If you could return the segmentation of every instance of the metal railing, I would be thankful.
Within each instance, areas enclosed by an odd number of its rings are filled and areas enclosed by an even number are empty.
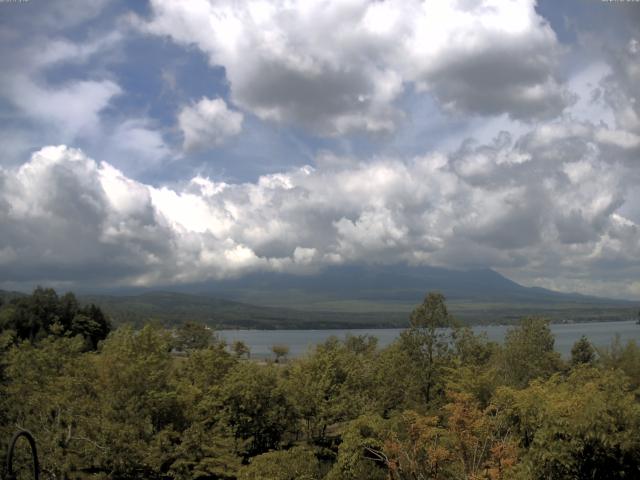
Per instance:
[[[16,476],[13,469],[13,462],[15,446],[20,438],[24,436],[30,445],[33,464],[33,477],[35,480],[39,480],[40,470],[35,439],[29,431],[25,430],[18,430],[13,436],[9,444],[9,447],[7,453],[4,473],[5,475],[4,480],[16,480]]]

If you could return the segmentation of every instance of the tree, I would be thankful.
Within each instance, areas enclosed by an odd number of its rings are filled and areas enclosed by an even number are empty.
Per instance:
[[[209,419],[199,421],[195,421],[180,433],[178,443],[173,453],[169,469],[170,477],[179,480],[189,480],[201,478],[214,478],[218,480],[235,480],[237,473],[241,466],[242,458],[237,455],[235,449],[236,443],[232,433],[225,425]]]
[[[3,330],[9,329],[15,331],[17,339],[23,339],[28,340],[32,343],[45,337],[51,333],[51,327],[59,322],[60,318],[59,304],[59,300],[55,290],[38,286],[30,296],[16,298],[10,302],[9,307],[3,316]]]
[[[375,400],[379,412],[385,417],[390,416],[394,410],[401,410],[413,407],[424,402],[424,398],[421,381],[416,373],[414,362],[404,342],[397,340],[380,352],[376,359],[372,389],[372,396]]]
[[[245,342],[238,340],[237,340],[232,344],[232,349],[235,354],[237,358],[241,358],[246,355],[248,359],[249,357],[250,359],[250,350],[248,346],[247,346]]]
[[[373,352],[357,354],[347,348],[336,337],[331,337],[324,343],[317,346],[311,355],[306,358],[298,360],[287,369],[287,390],[298,414],[301,418],[306,436],[308,440],[323,443],[327,440],[329,426],[356,418],[366,410],[367,406],[373,403],[372,386],[374,379],[375,364],[371,356]]]
[[[357,335],[347,334],[344,341],[344,344],[347,349],[357,354],[372,354],[376,350],[378,343],[378,338],[372,335]]]
[[[325,478],[329,480],[383,480],[388,478],[388,459],[383,451],[386,434],[386,426],[384,420],[376,415],[363,415],[349,423],[342,434],[341,443],[339,447],[337,460]]]
[[[213,339],[213,334],[210,328],[204,324],[188,321],[178,328],[175,334],[174,344],[174,348],[180,351],[187,352],[205,348],[210,345]]]
[[[88,305],[88,306],[78,309],[71,321],[70,330],[73,335],[80,335],[84,337],[86,344],[90,350],[96,350],[100,341],[106,339],[111,329],[110,321],[105,316],[101,309],[93,304]]]
[[[572,370],[568,377],[556,374],[546,381],[534,380],[528,388],[521,390],[503,388],[498,391],[494,403],[518,441],[523,456],[514,478],[520,478],[570,480],[640,478],[640,407],[624,376],[620,376],[617,372],[583,366]]]
[[[560,369],[562,365],[560,354],[554,351],[555,340],[549,326],[549,320],[533,317],[528,317],[523,319],[518,327],[510,329],[506,334],[502,355],[502,364],[501,368],[503,377],[508,384],[521,388],[527,386],[530,381],[537,378],[547,378]]]
[[[276,357],[275,361],[276,363],[280,363],[289,353],[289,347],[286,345],[281,344],[277,344],[272,346],[272,351],[275,355]]]
[[[49,335],[66,336],[81,335],[85,340],[86,348],[92,350],[97,348],[98,342],[106,338],[111,329],[110,322],[99,307],[92,304],[81,307],[73,293],[67,293],[59,298],[54,289],[37,287],[30,296],[16,298],[0,310],[0,330],[14,330],[16,340],[28,340],[33,343],[42,339]]]
[[[278,377],[278,373],[275,367],[260,365],[250,362],[243,362],[237,364],[226,377],[220,391],[221,418],[233,433],[237,441],[237,451],[246,458],[263,453],[279,447],[283,436],[294,424],[296,420],[290,401],[287,397]]]
[[[241,444],[235,439],[233,430],[227,424],[222,414],[221,395],[220,391],[228,374],[237,365],[238,360],[228,352],[223,342],[215,342],[207,348],[192,351],[186,358],[181,361],[173,379],[175,385],[177,401],[184,416],[184,429],[181,429],[169,470],[172,476],[178,479],[206,478],[229,479],[234,478],[242,460],[236,453]]]
[[[170,441],[175,431],[179,431],[184,422],[183,412],[178,401],[175,386],[171,381],[171,373],[174,367],[170,351],[171,339],[169,332],[158,327],[146,326],[140,332],[128,327],[120,327],[104,343],[101,354],[95,358],[96,373],[92,383],[96,391],[97,408],[91,417],[91,428],[86,431],[85,436],[93,441],[96,446],[92,452],[93,459],[99,466],[117,478],[152,478],[170,465],[176,442]]]
[[[94,390],[91,384],[96,375],[87,354],[83,352],[83,340],[79,337],[71,338],[50,336],[35,344],[25,341],[15,346],[6,354],[6,383],[0,392],[0,409],[7,418],[0,425],[0,438],[8,439],[19,428],[28,429],[36,436],[42,467],[59,478],[79,464],[88,464],[93,446],[86,439],[85,432],[88,418],[94,416],[99,409],[94,400]]]
[[[428,404],[433,400],[434,396],[444,394],[443,378],[444,370],[449,363],[453,353],[451,345],[454,333],[452,328],[455,324],[446,307],[445,298],[442,294],[433,292],[427,294],[422,304],[414,309],[410,317],[410,328],[400,334],[400,344],[407,353],[411,362],[410,367],[414,376],[418,380],[424,401]]]
[[[238,476],[238,480],[319,480],[321,477],[319,463],[312,449],[301,446],[297,446],[285,451],[275,451],[262,454],[252,458],[249,464],[241,469]]]
[[[450,402],[443,409],[447,414],[446,424],[450,437],[450,449],[454,452],[452,469],[460,472],[459,478],[479,479],[484,478],[494,480],[511,478],[510,471],[517,461],[517,446],[511,437],[503,433],[500,423],[501,418],[496,422],[495,408],[489,408],[484,412],[478,403],[470,394],[464,393],[449,392]]]
[[[596,359],[595,350],[587,338],[583,335],[579,340],[574,343],[571,350],[571,364],[573,367],[585,364],[589,365],[593,365]]]
[[[492,409],[482,410],[470,394],[448,392],[449,401],[440,412],[442,416],[424,415],[414,411],[406,411],[396,419],[388,435],[384,445],[384,452],[389,468],[389,480],[411,480],[420,478],[437,480],[442,479],[462,478],[474,480],[506,480],[512,478],[510,470],[517,461],[517,447],[513,439],[508,435],[504,435],[496,421]]]
[[[626,375],[631,383],[632,387],[636,388],[640,387],[640,347],[635,340],[630,340],[623,345],[618,334],[613,340],[610,346],[598,350],[600,361],[605,368],[612,369],[616,369]]]
[[[452,477],[450,470],[450,465],[453,460],[453,452],[446,446],[449,441],[447,430],[440,425],[437,416],[423,415],[413,411],[406,411],[396,420],[396,424],[385,441],[384,452],[388,459],[389,471],[389,478],[393,480],[410,480],[419,478],[441,480]]]
[[[500,383],[500,377],[496,362],[500,355],[500,346],[494,342],[490,342],[485,333],[477,335],[469,328],[465,327],[458,330],[455,340],[455,355],[447,372],[446,378],[447,390],[451,392],[466,393],[472,394],[475,399],[483,409],[488,406],[496,388]]]

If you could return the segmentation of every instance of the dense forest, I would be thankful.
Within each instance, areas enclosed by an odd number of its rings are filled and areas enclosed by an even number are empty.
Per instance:
[[[44,478],[69,479],[324,479],[328,480],[509,479],[603,479],[640,478],[640,348],[633,342],[624,345],[617,339],[608,348],[596,349],[583,337],[565,360],[556,351],[547,320],[527,317],[509,331],[503,344],[493,343],[456,323],[440,294],[430,292],[411,314],[405,331],[390,347],[379,349],[373,336],[356,336],[328,340],[300,359],[286,359],[286,349],[276,350],[278,360],[255,362],[244,344],[225,345],[206,327],[191,322],[174,331],[152,323],[140,329],[123,326],[114,330],[98,306],[81,306],[72,294],[59,296],[51,289],[38,289],[30,296],[7,300],[0,307],[0,437],[5,443],[18,428],[28,428],[37,438]]]

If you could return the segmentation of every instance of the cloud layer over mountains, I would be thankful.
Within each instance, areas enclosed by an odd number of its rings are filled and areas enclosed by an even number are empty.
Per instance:
[[[577,2],[573,6],[547,0],[367,1],[278,0],[241,2],[222,0],[151,0],[147,3],[93,0],[88,8],[74,8],[65,0],[35,7],[35,2],[0,5],[0,132],[0,288],[29,288],[37,282],[62,286],[168,285],[225,278],[259,270],[310,273],[333,264],[372,263],[494,268],[520,282],[570,291],[640,299],[640,89],[640,30],[636,21],[640,7]]]
[[[639,147],[635,144],[610,142],[615,133],[580,123],[559,123],[538,128],[514,141],[504,132],[490,145],[467,144],[451,155],[432,153],[409,159],[377,158],[364,161],[326,156],[315,165],[260,177],[256,182],[232,184],[199,177],[172,187],[156,187],[133,180],[105,162],[96,162],[80,151],[62,146],[42,149],[20,168],[0,173],[2,224],[0,262],[8,278],[77,281],[81,276],[92,282],[145,285],[200,281],[236,275],[255,270],[306,272],[331,264],[358,262],[427,264],[459,267],[488,266],[507,271],[527,271],[533,284],[546,277],[559,277],[578,290],[595,283],[597,292],[630,296],[637,294],[638,283],[629,282],[640,274],[639,219],[634,211],[622,214],[639,178],[637,164],[624,159]],[[602,284],[593,281],[594,271]]]

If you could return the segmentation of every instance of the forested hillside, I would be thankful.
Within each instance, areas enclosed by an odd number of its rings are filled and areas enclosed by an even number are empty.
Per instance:
[[[137,330],[124,326],[93,344],[81,330],[54,327],[65,322],[52,317],[71,297],[58,298],[43,290],[14,308],[47,316],[36,334],[20,333],[3,306],[0,342],[0,436],[5,443],[17,428],[29,428],[37,439],[45,478],[348,480],[394,479],[624,479],[640,477],[640,348],[633,342],[596,351],[585,338],[576,343],[567,362],[554,351],[554,339],[545,320],[528,317],[510,330],[501,346],[458,326],[447,310],[442,295],[430,294],[411,314],[405,331],[393,345],[379,350],[373,337],[330,339],[302,359],[287,360],[285,351],[275,362],[254,362],[243,345],[225,346],[207,328],[190,323],[173,332],[156,325]]]
[[[273,329],[402,327],[415,304],[420,302],[425,291],[439,291],[447,297],[449,308],[461,322],[472,324],[514,324],[523,316],[541,314],[555,322],[628,320],[636,315],[638,304],[634,302],[558,292],[546,289],[525,287],[489,269],[459,270],[421,266],[374,266],[345,265],[328,267],[310,276],[268,272],[253,273],[240,277],[193,285],[167,286],[165,291],[119,291],[117,295],[93,294],[80,296],[81,300],[99,305],[118,323],[143,323],[152,319],[172,324],[193,320],[225,328],[250,328]]]

